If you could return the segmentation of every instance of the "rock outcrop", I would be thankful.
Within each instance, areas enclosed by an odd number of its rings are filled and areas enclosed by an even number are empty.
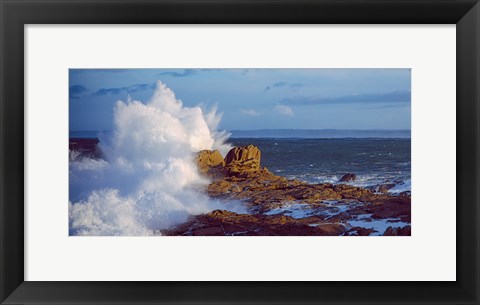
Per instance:
[[[221,210],[214,210],[216,211],[190,218],[186,223],[169,230],[162,231],[162,235],[184,235],[203,236],[207,235],[220,236],[298,236],[307,236],[316,235],[321,236],[332,235],[336,236],[344,233],[344,226],[341,222],[333,223],[330,221],[314,226],[309,225],[309,221],[300,220],[287,216],[274,216],[258,214],[239,214],[232,212]]]
[[[352,173],[348,173],[344,175],[343,175],[339,181],[340,182],[344,182],[355,181],[356,179],[356,175]]]
[[[224,160],[218,151],[201,151],[197,157],[198,168],[201,172],[213,178],[206,190],[208,196],[229,202],[236,201],[248,210],[248,214],[243,214],[219,210],[205,214],[193,216],[185,223],[161,232],[166,235],[372,235],[410,235],[410,226],[401,229],[389,228],[384,232],[378,232],[367,225],[363,227],[349,225],[349,222],[367,218],[364,222],[383,219],[401,221],[410,224],[411,196],[406,193],[395,196],[372,189],[367,189],[346,184],[332,184],[328,183],[312,184],[296,180],[291,180],[275,175],[261,165],[261,151],[254,145],[230,149]],[[282,208],[291,204],[305,208],[301,217]],[[355,174],[348,173],[341,180],[354,181]]]
[[[200,172],[207,175],[211,177],[221,177],[224,169],[225,162],[221,154],[218,150],[210,151],[212,150],[202,150],[197,154],[196,159],[197,166]]]
[[[395,184],[391,183],[385,183],[387,184],[383,184],[378,187],[378,192],[383,193],[387,193],[388,191],[389,190],[393,188],[394,186],[395,188]]]
[[[211,177],[217,177],[222,176],[231,177],[229,176],[239,177],[258,176],[263,170],[260,165],[261,153],[257,146],[251,145],[243,147],[236,147],[230,150],[224,159],[218,150],[213,151],[209,150],[202,150],[197,154],[196,161],[199,171],[204,174]]]
[[[386,236],[411,236],[411,226],[405,226],[401,228],[397,228],[389,227],[387,228],[383,235]]]
[[[230,176],[245,177],[257,172],[261,169],[260,163],[261,157],[261,152],[255,145],[249,145],[244,147],[236,147],[230,150],[225,158],[225,172]]]

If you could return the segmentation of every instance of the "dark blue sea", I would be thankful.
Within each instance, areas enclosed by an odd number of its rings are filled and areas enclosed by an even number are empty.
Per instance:
[[[346,138],[324,139],[284,138],[233,138],[228,141],[235,146],[244,146],[250,144],[258,146],[262,152],[261,163],[274,173],[288,178],[301,180],[311,183],[320,183],[324,182],[335,183],[346,173],[355,173],[356,181],[348,183],[355,185],[365,187],[378,185],[387,183],[396,185],[390,192],[411,191],[411,140],[407,138]]]
[[[251,144],[258,146],[262,153],[261,163],[274,173],[292,179],[296,179],[311,183],[338,183],[340,178],[346,173],[354,173],[357,180],[348,184],[366,187],[373,187],[383,184],[395,184],[394,188],[389,191],[395,193],[411,190],[411,138],[288,138],[243,138],[235,137],[227,141],[234,146],[245,146]],[[112,132],[84,131],[74,131],[69,133],[71,138],[95,138],[103,133],[108,134]]]

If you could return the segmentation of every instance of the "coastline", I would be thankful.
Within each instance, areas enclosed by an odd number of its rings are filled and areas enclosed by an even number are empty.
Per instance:
[[[245,213],[230,212],[227,208],[189,217],[186,222],[160,231],[162,235],[178,236],[182,235],[205,236],[270,236],[274,235],[289,236],[331,235],[336,236],[400,235],[407,236],[411,235],[411,200],[410,191],[397,194],[389,194],[387,189],[369,189],[342,183],[320,183],[314,184],[287,178],[271,173],[267,168],[261,166],[261,151],[253,145],[242,147],[235,147],[224,157],[217,151],[203,151],[198,154],[196,160],[200,171],[212,181],[205,190],[210,197],[225,203],[234,202],[247,208]],[[86,155],[99,156],[98,139],[76,139],[68,145],[72,151],[79,142]]]
[[[190,217],[188,221],[173,228],[161,232],[165,235],[268,236],[274,235],[293,236],[327,235],[331,236],[380,235],[411,235],[411,197],[409,191],[395,195],[384,192],[373,192],[367,189],[346,184],[333,184],[327,183],[311,184],[296,180],[290,180],[272,173],[266,168],[260,165],[261,152],[256,146],[234,147],[223,160],[218,151],[201,151],[197,157],[197,162],[201,171],[212,180],[206,191],[210,197],[225,201],[238,201],[247,206],[248,213],[236,213],[225,210],[216,210],[209,213]]]

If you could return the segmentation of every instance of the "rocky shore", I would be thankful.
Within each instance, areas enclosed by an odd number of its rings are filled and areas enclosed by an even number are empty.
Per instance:
[[[354,173],[348,173],[336,184],[310,184],[296,180],[290,180],[272,173],[265,167],[261,167],[261,151],[253,145],[242,147],[236,147],[229,151],[225,158],[217,151],[204,150],[198,153],[196,160],[200,172],[209,177],[212,181],[205,190],[209,196],[227,202],[235,201],[246,206],[249,213],[241,214],[223,210],[216,210],[209,213],[190,217],[188,221],[175,227],[162,231],[162,235],[214,235],[225,236],[242,235],[247,236],[270,235],[292,236],[321,235],[366,236],[370,235],[407,236],[411,235],[411,197],[409,191],[395,195],[387,193],[390,185],[382,185],[369,189],[362,188],[342,183],[356,180]]]

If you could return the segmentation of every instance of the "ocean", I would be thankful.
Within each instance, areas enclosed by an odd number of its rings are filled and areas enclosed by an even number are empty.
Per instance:
[[[244,146],[252,144],[260,148],[262,155],[261,163],[274,173],[290,179],[295,179],[311,183],[338,183],[340,178],[347,173],[352,173],[356,174],[356,180],[347,184],[363,187],[373,187],[385,184],[395,184],[393,188],[388,191],[392,193],[399,193],[405,191],[411,191],[411,138],[252,138],[247,138],[230,138],[227,142],[233,146]],[[70,133],[70,138],[97,139],[99,131],[76,131]],[[112,132],[101,132],[108,135]]]
[[[174,167],[145,170],[141,162],[141,170],[132,171],[130,165],[126,174],[123,163],[109,163],[102,160],[104,155],[96,149],[97,140],[93,134],[85,133],[71,135],[70,142],[70,235],[149,235],[155,230],[163,229],[185,221],[189,215],[205,213],[214,209],[244,208],[235,204],[230,206],[220,205],[218,201],[209,200],[204,195],[178,188],[172,178],[171,171]],[[339,183],[340,178],[347,173],[354,173],[357,179],[346,184],[364,187],[377,192],[379,186],[388,184],[391,188],[387,191],[393,195],[411,191],[411,140],[406,138],[338,138],[332,139],[278,138],[230,138],[227,143],[234,146],[245,146],[252,144],[260,148],[261,154],[261,164],[277,175],[314,184],[321,183]],[[331,216],[347,211],[356,206],[342,202],[330,201],[327,210],[316,211],[314,207],[305,204],[289,203],[284,206],[268,211],[267,215],[281,214],[298,218],[327,214]],[[372,228],[376,231],[370,235],[382,235],[389,226],[397,228],[410,225],[397,217],[382,219],[374,219],[368,214],[354,215],[347,221],[350,227]],[[132,193],[132,186],[153,185],[161,189],[153,191],[141,191],[137,197],[122,195]],[[153,157],[168,148],[160,143]],[[177,196],[173,202],[168,201],[167,190]],[[92,211],[102,219],[90,220]],[[151,180],[152,172],[163,178]],[[180,206],[181,210],[169,210]],[[192,155],[186,154],[185,158],[190,159]],[[179,172],[175,177],[183,177]],[[119,225],[112,226],[112,221]]]
[[[396,184],[389,192],[395,193],[411,190],[411,140],[407,138],[346,138],[324,139],[284,138],[234,138],[227,141],[234,146],[243,146],[251,144],[258,146],[262,152],[261,160],[262,166],[266,166],[273,173],[292,179],[296,179],[311,183],[337,183],[342,176],[347,173],[354,173],[357,180],[348,184],[365,187],[372,187],[384,184]]]
[[[397,196],[377,195],[348,188],[317,187],[331,190],[321,202],[306,202],[302,196],[289,196],[278,201],[279,206],[266,206],[264,211],[253,204],[234,197],[222,199],[211,197],[205,190],[211,183],[199,171],[194,158],[200,150],[215,148],[225,154],[230,147],[225,141],[235,146],[257,145],[262,153],[261,164],[277,175],[313,183],[338,183],[343,174],[354,173],[358,179],[346,183],[371,188],[375,192],[399,193],[410,190],[410,130],[303,130],[295,129],[238,131],[225,132],[217,128],[221,118],[214,107],[207,113],[199,107],[186,107],[164,83],[158,81],[156,90],[149,102],[129,101],[117,101],[113,109],[113,130],[97,131],[70,131],[69,150],[69,235],[112,236],[129,236],[160,235],[162,231],[184,223],[193,216],[222,210],[237,214],[248,214],[263,223],[267,218],[252,214],[280,215],[271,217],[273,225],[283,230],[291,228],[281,219],[282,215],[305,220],[289,223],[294,226],[303,226],[300,235],[309,234],[314,226],[327,226],[323,233],[329,233],[333,221],[337,232],[363,234],[363,229],[374,228],[374,234],[381,235],[390,227],[405,228],[410,222],[410,197],[408,193]],[[371,195],[367,198],[342,193],[341,189]],[[239,186],[227,181],[227,195]],[[227,235],[222,221],[213,225]],[[305,219],[313,214],[320,223],[311,223]],[[250,184],[257,185],[257,181],[247,181],[246,190],[252,191]],[[257,223],[247,216],[241,223]],[[252,229],[251,234],[256,235],[258,227]],[[232,234],[239,235],[242,231],[234,230]],[[318,189],[303,185],[302,189]],[[408,226],[404,235],[408,235],[411,230]],[[382,220],[372,224],[378,217]],[[267,196],[271,189],[265,189]],[[233,137],[225,139],[229,133]]]
[[[396,184],[389,192],[396,193],[407,191],[411,191],[411,138],[255,138],[249,137],[247,138],[230,138],[227,142],[233,146],[245,146],[251,144],[258,146],[262,154],[261,164],[274,173],[290,179],[295,179],[311,183],[337,183],[342,176],[347,173],[352,173],[356,174],[356,180],[348,183],[354,185],[364,187],[373,187],[384,184]],[[70,138],[96,139],[100,133],[111,134],[111,132],[85,131],[70,131]]]

